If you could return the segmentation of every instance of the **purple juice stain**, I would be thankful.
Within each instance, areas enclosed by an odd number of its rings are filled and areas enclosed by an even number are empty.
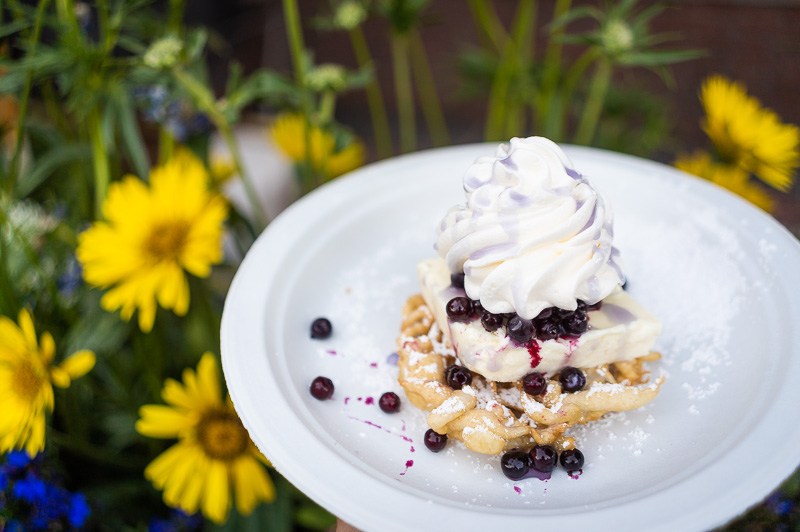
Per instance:
[[[568,476],[572,479],[575,480],[579,479],[583,472],[582,469],[577,470],[568,472]]]
[[[520,494],[522,493],[522,489],[518,486],[515,485],[513,488],[516,493]]]
[[[414,464],[414,461],[409,459],[405,463],[405,467],[404,471],[400,473],[400,476],[404,476],[408,471]]]
[[[350,398],[349,396],[344,398],[344,403],[346,406],[349,402]]]
[[[415,452],[415,449],[413,445],[411,445],[410,448],[410,452],[413,452],[411,453]]]
[[[408,443],[413,443],[413,439],[403,434],[399,434],[393,431],[375,423],[369,420],[362,419],[352,416],[347,416],[351,419],[363,423],[367,425],[381,430],[399,438]],[[405,422],[403,422],[403,430],[405,430]]]
[[[375,402],[374,401],[373,397],[367,397],[364,402],[365,402],[366,405],[371,405]]]
[[[372,368],[376,368],[378,367],[378,363],[376,362],[372,362],[368,365]]]
[[[332,349],[326,349],[325,351],[328,355],[333,356],[337,356],[338,354],[338,352],[336,350]]]
[[[393,352],[387,356],[386,361],[389,365],[397,366],[399,358],[399,356],[397,352]]]
[[[533,468],[530,468],[528,473],[522,477],[523,479],[532,478],[536,478],[541,481],[547,481],[551,478],[552,474],[551,472],[542,472],[538,471]]]

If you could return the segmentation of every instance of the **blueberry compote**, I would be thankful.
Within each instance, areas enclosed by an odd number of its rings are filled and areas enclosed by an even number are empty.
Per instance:
[[[493,332],[504,328],[506,335],[516,344],[526,346],[532,355],[532,367],[536,367],[538,361],[534,353],[538,353],[539,342],[561,338],[574,339],[589,329],[588,312],[601,309],[602,301],[590,305],[581,300],[576,300],[576,310],[568,310],[552,307],[544,309],[532,320],[525,319],[514,313],[495,314],[483,308],[480,300],[472,300],[465,295],[452,298],[447,304],[446,309],[449,320],[463,322],[479,320],[486,331]],[[464,273],[451,273],[451,286],[459,291],[464,291]]]

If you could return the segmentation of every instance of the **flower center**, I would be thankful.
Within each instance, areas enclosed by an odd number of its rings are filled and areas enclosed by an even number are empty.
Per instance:
[[[12,388],[16,395],[25,402],[30,403],[34,402],[45,382],[45,378],[33,366],[27,359],[17,366],[14,372],[12,383]]]
[[[201,419],[197,431],[197,437],[200,444],[209,457],[226,461],[234,459],[245,453],[249,444],[249,436],[238,417],[231,412],[219,411],[213,411],[204,415]]]
[[[189,225],[184,222],[174,221],[175,222],[159,224],[153,227],[144,244],[145,250],[152,257],[158,260],[171,259],[177,259],[185,246],[189,231]]]

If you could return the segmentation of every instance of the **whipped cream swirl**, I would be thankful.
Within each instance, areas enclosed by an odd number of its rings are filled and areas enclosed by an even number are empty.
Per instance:
[[[595,190],[574,168],[567,156],[554,142],[541,137],[511,138],[509,144],[500,145],[494,157],[480,157],[468,170],[463,180],[467,203],[451,208],[440,224],[435,247],[453,273],[465,272],[465,291],[470,298],[480,300],[484,308],[493,313],[515,312],[523,318],[532,319],[547,307],[553,306],[574,311],[579,299],[591,304],[603,299],[624,282],[617,249],[612,246],[613,230],[613,215]]]

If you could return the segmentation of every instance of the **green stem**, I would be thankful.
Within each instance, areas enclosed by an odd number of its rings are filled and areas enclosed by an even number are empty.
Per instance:
[[[9,225],[5,209],[8,204],[3,198],[0,198],[0,297],[0,311],[3,315],[15,317],[20,307],[19,301],[14,289],[7,263],[8,253],[5,231]]]
[[[165,128],[161,127],[159,130],[159,145],[158,160],[162,165],[174,155],[175,141],[173,135],[168,132]]]
[[[300,86],[304,86],[304,75],[303,54],[304,46],[298,6],[296,0],[283,0],[283,9],[290,51],[293,64],[296,81]]]
[[[521,62],[522,49],[530,45],[535,12],[532,0],[522,0],[519,4],[515,17],[515,23],[512,34],[512,38],[507,41],[502,54],[502,59],[495,74],[490,93],[485,130],[485,141],[497,141],[521,133],[522,126],[521,121],[522,115],[517,99],[512,93],[511,88],[514,78],[524,75],[525,64]]]
[[[336,103],[336,92],[328,90],[322,94],[318,114],[319,120],[319,124],[326,125],[332,121],[334,115]]]
[[[6,189],[10,196],[13,192],[20,172],[21,157],[25,140],[25,124],[27,117],[29,107],[30,97],[33,85],[33,74],[29,73],[26,77],[20,99],[19,115],[17,122],[17,133],[14,150],[10,165],[8,177],[6,183]],[[38,3],[33,29],[31,30],[29,49],[27,53],[27,57],[35,57],[43,24],[44,16],[46,10],[49,4],[49,0],[43,0]]]
[[[250,177],[243,162],[239,146],[232,128],[227,122],[216,125],[231,155],[235,166],[244,186],[247,195],[253,209],[255,219],[259,229],[263,229],[268,224],[269,220],[268,214],[259,199]]]
[[[371,118],[375,140],[377,154],[379,158],[385,158],[392,155],[392,138],[386,109],[377,74],[373,69],[373,78],[365,88],[368,106]],[[372,58],[362,29],[359,25],[349,32],[352,47],[359,67],[364,68],[370,66],[374,68],[374,62]]]
[[[559,26],[549,34],[544,62],[541,91],[535,96],[533,108],[539,123],[533,123],[541,129],[543,135],[560,141],[556,133],[560,134],[563,130],[563,126],[557,119],[561,117],[560,108],[570,100],[559,98],[558,92],[559,74],[561,70],[562,45],[560,39],[564,33],[564,26]],[[568,12],[571,6],[571,0],[557,0],[552,20],[558,20]]]
[[[180,35],[185,7],[185,0],[169,0],[169,12],[168,25],[169,31],[177,35]]]
[[[128,471],[133,471],[140,470],[144,467],[144,463],[136,460],[132,460],[130,456],[120,454],[120,453],[97,446],[85,441],[80,441],[71,434],[64,434],[52,428],[48,428],[48,437],[55,445],[72,453],[94,462],[105,464]]]
[[[393,33],[391,37],[391,48],[393,64],[395,88],[398,114],[400,149],[402,153],[413,151],[417,145],[414,103],[409,60],[409,44],[408,35]]]
[[[432,73],[427,53],[419,33],[414,31],[410,40],[411,47],[410,52],[414,77],[417,81],[417,86],[422,110],[426,120],[433,145],[438,146],[450,145],[450,137]]]
[[[575,137],[575,144],[586,145],[591,143],[594,138],[599,120],[610,84],[612,69],[612,63],[606,57],[601,57],[597,62],[595,71],[590,86],[585,107]]]
[[[503,51],[510,38],[506,30],[500,21],[492,4],[484,0],[469,0],[469,6],[474,21],[483,32],[484,37],[488,40],[498,53]]]
[[[181,68],[176,68],[173,73],[177,82],[192,98],[198,109],[206,114],[219,132],[229,150],[238,174],[243,183],[246,194],[253,210],[253,213],[260,230],[267,226],[269,218],[260,202],[253,186],[252,181],[243,162],[231,125],[218,107],[209,89],[190,74]]]
[[[305,159],[304,164],[310,175],[310,180],[301,175],[301,182],[304,192],[313,187],[317,180],[314,169],[311,145],[311,127],[309,120],[312,110],[312,99],[305,82],[306,70],[304,59],[304,45],[302,29],[297,0],[283,0],[283,9],[289,46],[293,64],[296,84],[301,89],[301,108],[304,119],[304,131]]]
[[[89,119],[89,134],[92,151],[92,159],[94,172],[95,192],[94,200],[95,212],[95,217],[98,219],[102,218],[102,207],[107,194],[110,181],[110,174],[109,163],[102,121],[99,110],[96,108],[90,112]]]
[[[560,91],[557,91],[554,101],[555,110],[548,113],[548,118],[552,115],[551,121],[553,122],[552,133],[554,139],[562,139],[566,138],[566,127],[570,118],[571,105],[573,100],[573,96],[580,80],[584,79],[585,72],[597,57],[597,53],[595,49],[590,48],[583,53],[570,67],[565,74],[563,83]]]

